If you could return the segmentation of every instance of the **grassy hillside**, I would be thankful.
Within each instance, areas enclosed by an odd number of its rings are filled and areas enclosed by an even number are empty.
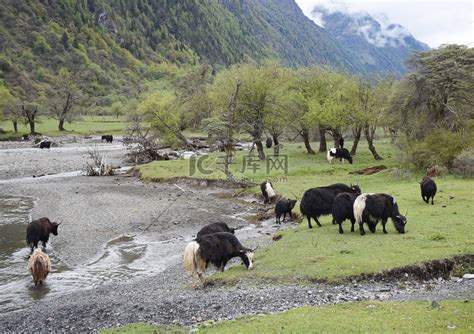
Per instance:
[[[474,205],[474,180],[449,176],[437,178],[438,190],[434,206],[422,202],[418,182],[422,176],[399,168],[398,148],[381,140],[376,143],[377,150],[385,159],[380,162],[374,161],[365,143],[361,144],[353,164],[328,164],[325,154],[320,153],[315,156],[306,155],[302,144],[285,144],[282,153],[288,156],[288,175],[281,171],[266,174],[264,162],[256,172],[248,168],[242,174],[243,153],[239,152],[233,166],[234,175],[259,183],[267,178],[273,182],[276,192],[286,197],[300,199],[306,189],[338,182],[359,184],[363,192],[386,192],[395,197],[403,214],[408,210],[408,222],[405,235],[396,232],[391,222],[387,224],[388,235],[384,235],[379,225],[375,234],[369,233],[362,237],[358,231],[351,233],[349,221],[343,224],[344,234],[339,234],[337,226],[331,224],[331,216],[321,217],[322,227],[315,226],[310,230],[305,219],[294,229],[282,231],[282,239],[257,252],[254,269],[250,271],[241,266],[232,267],[224,272],[213,275],[212,279],[230,282],[244,277],[258,282],[265,281],[292,282],[318,280],[337,281],[347,276],[376,272],[388,269],[461,254],[474,254],[474,244],[470,237],[471,223],[474,219],[474,214],[471,209]],[[143,179],[148,180],[189,175],[189,160],[155,162],[140,167]],[[376,165],[382,163],[387,166],[387,170],[369,176],[349,175],[349,171]],[[205,169],[218,168],[217,161],[214,156],[203,163]],[[193,177],[223,178],[221,171],[206,176],[198,171]],[[260,194],[259,186],[247,191]],[[299,202],[295,211],[299,212]]]

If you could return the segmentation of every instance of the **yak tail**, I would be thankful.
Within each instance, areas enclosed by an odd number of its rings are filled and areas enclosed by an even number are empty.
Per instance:
[[[184,269],[193,275],[196,271],[203,273],[206,267],[206,264],[200,256],[198,250],[199,252],[199,244],[195,241],[190,241],[185,248],[183,259]]]
[[[267,193],[269,198],[272,198],[276,196],[276,194],[270,183],[270,182],[267,181],[266,183],[266,187],[265,189]]]

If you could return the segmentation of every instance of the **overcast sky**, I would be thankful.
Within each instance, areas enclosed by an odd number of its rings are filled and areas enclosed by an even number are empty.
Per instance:
[[[295,0],[306,15],[313,19],[310,14],[314,6],[318,4],[334,10],[338,10],[352,12],[365,11],[376,18],[385,15],[389,21],[400,24],[408,29],[414,37],[421,41],[426,43],[431,47],[437,47],[442,44],[449,43],[464,44],[474,48],[474,0],[456,0],[450,1],[430,0],[413,1],[407,0],[365,0],[361,1],[353,0]]]

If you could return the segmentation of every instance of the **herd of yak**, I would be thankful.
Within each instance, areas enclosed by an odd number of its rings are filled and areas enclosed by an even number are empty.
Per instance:
[[[351,232],[354,232],[354,225],[358,224],[361,236],[365,234],[364,223],[368,225],[370,232],[375,233],[377,224],[381,221],[383,233],[387,233],[386,224],[390,217],[398,233],[405,233],[406,217],[400,213],[396,200],[391,195],[380,193],[362,193],[359,186],[338,183],[327,186],[312,188],[305,191],[300,203],[300,213],[307,218],[309,228],[312,228],[311,219],[315,221],[317,225],[322,226],[319,220],[320,216],[332,214],[332,223],[339,225],[339,233],[343,234],[342,223],[348,219],[351,223]],[[243,246],[234,234],[235,230],[223,222],[216,222],[205,226],[198,232],[196,238],[186,245],[183,258],[185,270],[192,274],[193,286],[198,282],[204,283],[204,274],[209,264],[213,264],[218,270],[223,271],[229,260],[238,256],[249,270],[253,268],[254,249]],[[47,218],[41,218],[30,223],[27,228],[26,239],[32,253],[28,260],[28,268],[33,278],[35,285],[42,284],[51,269],[51,262],[45,250],[37,247],[40,241],[45,249],[50,234],[57,235],[59,223],[52,222]],[[281,216],[285,222],[287,213],[292,220],[292,210],[296,204],[297,200],[287,199],[281,199],[276,202],[275,209],[276,224],[281,224]],[[425,202],[433,204],[437,189],[436,183],[426,175],[420,183],[422,197]],[[265,204],[272,202],[277,196],[270,182],[266,181],[260,185]],[[333,155],[328,152],[328,160],[342,158],[336,150]]]

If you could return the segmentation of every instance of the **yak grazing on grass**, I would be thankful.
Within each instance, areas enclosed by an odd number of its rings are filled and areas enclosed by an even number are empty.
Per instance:
[[[195,281],[196,276],[203,284],[204,280],[204,273],[211,262],[218,270],[223,271],[228,261],[235,257],[240,257],[247,268],[248,269],[253,269],[253,251],[257,248],[251,249],[243,246],[236,237],[235,235],[227,232],[220,232],[202,236],[188,243],[185,249],[183,259],[185,269],[192,274],[194,288],[196,286]]]
[[[230,233],[235,234],[235,230],[234,228],[230,228],[226,223],[222,222],[215,222],[207,225],[202,228],[201,229],[197,234],[197,238],[202,237],[200,236],[208,235],[220,232],[226,232]]]
[[[51,262],[49,257],[46,252],[45,252],[39,248],[36,248],[33,253],[30,257],[28,261],[28,267],[27,265],[28,270],[31,274],[36,287],[39,284],[43,284],[47,276],[51,270]]]
[[[312,228],[311,221],[311,217],[315,220],[318,226],[322,226],[318,219],[322,215],[327,215],[332,213],[332,208],[334,199],[338,194],[346,192],[351,193],[361,193],[361,189],[356,185],[352,186],[348,186],[344,184],[337,183],[326,187],[320,187],[308,189],[304,194],[300,204],[300,208],[301,214],[307,217],[309,228]]]
[[[31,247],[31,252],[33,252],[34,248],[37,248],[40,241],[43,243],[43,247],[46,247],[46,243],[48,242],[50,233],[54,235],[58,235],[58,227],[60,224],[50,221],[48,218],[44,217],[30,223],[27,228],[26,239],[27,244]]]
[[[353,205],[355,221],[359,226],[361,235],[366,234],[362,223],[368,223],[372,233],[375,233],[375,228],[380,219],[382,221],[383,233],[387,233],[385,226],[388,218],[391,218],[397,231],[402,234],[404,234],[407,221],[406,217],[399,213],[398,205],[394,198],[387,194],[364,193],[357,197]]]

